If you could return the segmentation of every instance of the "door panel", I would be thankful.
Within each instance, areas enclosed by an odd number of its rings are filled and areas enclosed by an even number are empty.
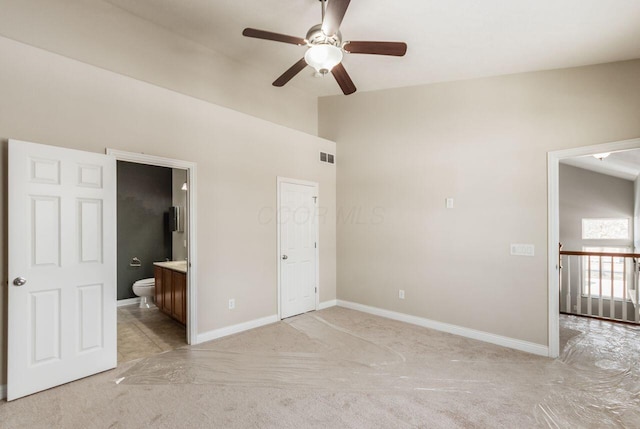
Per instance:
[[[317,187],[312,185],[281,182],[279,207],[280,221],[280,276],[281,318],[288,317],[316,309],[317,263],[317,251],[316,242],[317,226],[316,209]]]
[[[9,144],[9,274],[8,335],[8,375],[7,396],[10,400],[115,367],[117,362],[116,345],[115,225],[115,159],[110,156],[11,140]],[[27,282],[19,287],[12,282],[20,276]]]
[[[60,332],[60,289],[51,289],[45,291],[30,293],[30,304],[31,311],[29,317],[29,338],[33,339],[33,346],[30,350],[29,356],[30,356],[29,362],[33,365],[41,364],[53,360],[58,360],[61,355]]]
[[[104,307],[103,298],[103,284],[97,284],[95,285],[81,286],[76,289],[79,295],[78,300],[78,308],[79,312],[78,323],[79,324],[77,328],[80,333],[79,338],[78,350],[82,352],[102,347],[102,343],[103,333],[101,328],[102,316],[102,311]]]
[[[104,234],[102,222],[102,201],[90,199],[78,199],[78,206],[79,228],[80,262],[85,263],[98,263],[102,262],[102,238]]]
[[[60,266],[60,234],[61,230],[60,219],[60,198],[56,197],[34,196],[29,196],[31,200],[29,218],[28,232],[30,233],[29,248],[29,252],[31,256],[31,267],[51,265]]]

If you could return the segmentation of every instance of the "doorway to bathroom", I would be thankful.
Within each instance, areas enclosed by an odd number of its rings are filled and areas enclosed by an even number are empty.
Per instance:
[[[191,343],[195,338],[195,256],[194,235],[195,217],[192,212],[195,202],[195,164],[147,155],[108,150],[117,159],[117,290],[118,364],[177,348]]]

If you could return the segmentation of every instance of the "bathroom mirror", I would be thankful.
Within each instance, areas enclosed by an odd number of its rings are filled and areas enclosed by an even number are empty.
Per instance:
[[[181,207],[177,206],[171,206],[169,212],[169,222],[170,230],[174,232],[183,232],[184,230],[182,223]]]

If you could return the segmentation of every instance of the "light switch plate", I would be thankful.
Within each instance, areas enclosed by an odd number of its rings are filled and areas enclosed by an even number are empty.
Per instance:
[[[447,209],[451,209],[454,208],[454,199],[452,198],[446,198],[445,203],[445,205]]]
[[[532,244],[510,244],[510,251],[511,255],[520,256],[535,256],[535,246]]]

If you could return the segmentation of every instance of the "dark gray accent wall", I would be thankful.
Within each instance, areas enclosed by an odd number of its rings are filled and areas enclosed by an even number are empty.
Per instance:
[[[168,228],[168,212],[172,202],[172,170],[169,168],[117,161],[117,266],[118,300],[135,297],[132,291],[132,283],[143,278],[153,277],[153,262],[161,261],[172,258],[171,234]],[[129,266],[133,257],[139,258],[143,265],[137,268]]]

